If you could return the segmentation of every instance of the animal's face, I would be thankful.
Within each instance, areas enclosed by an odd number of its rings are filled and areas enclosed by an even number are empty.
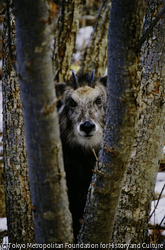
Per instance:
[[[76,89],[71,83],[66,83],[64,88],[63,84],[63,97],[60,101],[61,103],[58,111],[59,117],[61,136],[63,142],[71,145],[72,146],[80,145],[86,148],[99,148],[102,140],[104,124],[105,109],[106,101],[106,88],[103,83],[105,83],[106,79],[102,82],[98,79],[95,80],[93,86],[89,86],[89,75],[82,75],[78,79],[79,85]],[[81,78],[85,77],[82,85],[81,83]]]

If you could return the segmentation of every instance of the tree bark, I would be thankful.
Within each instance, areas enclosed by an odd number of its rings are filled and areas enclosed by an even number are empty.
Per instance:
[[[16,22],[16,35],[17,71],[19,78],[22,105],[25,128],[25,132],[30,184],[31,190],[32,204],[35,208],[33,212],[35,231],[36,243],[49,243],[54,242],[59,243],[72,242],[73,238],[71,223],[71,215],[68,206],[68,200],[67,196],[65,174],[63,166],[62,154],[62,150],[59,132],[58,122],[58,118],[55,106],[56,102],[53,79],[52,64],[50,46],[50,19],[48,5],[47,1],[37,0],[36,1],[30,0],[14,0],[14,10]]]
[[[156,26],[150,36],[145,42],[142,48],[142,60],[143,60],[141,93],[141,109],[138,124],[138,132],[135,137],[132,155],[125,179],[117,214],[115,221],[113,242],[118,243],[136,244],[140,243],[147,242],[148,224],[148,217],[149,215],[151,202],[153,197],[156,178],[157,173],[161,158],[162,150],[165,138],[165,130],[164,126],[165,120],[164,90],[165,74],[165,55],[164,50],[165,28],[165,20],[163,17]],[[147,29],[159,11],[161,10],[165,3],[165,1],[160,0],[149,3],[149,8],[145,20],[144,27],[144,31]]]
[[[0,107],[0,117],[1,115],[0,120],[0,218],[6,217],[4,216],[6,215],[5,208],[5,196],[4,179],[4,175],[3,158],[3,134],[2,121],[1,117],[2,119],[2,83],[0,80],[0,102],[1,100]]]
[[[119,0],[112,0],[111,11],[109,26],[108,41],[108,66],[107,99],[107,106],[106,123],[104,133],[102,146],[92,179],[92,182],[90,186],[81,230],[80,229],[79,242],[85,243],[89,242],[94,243],[109,243],[112,233],[115,214],[122,186],[124,174],[127,168],[131,150],[133,145],[133,137],[135,133],[138,119],[139,107],[139,93],[141,81],[141,69],[140,54],[135,50],[135,45],[141,35],[142,25],[142,21],[144,16],[145,6],[145,1],[136,1],[129,0],[125,1]]]
[[[101,77],[105,74],[105,70],[107,66],[107,54],[108,34],[109,16],[110,12],[111,0],[103,0],[100,7],[94,27],[94,30],[91,36],[90,42],[86,49],[82,59],[81,62],[81,66],[80,71],[85,72],[92,72],[93,69],[95,69],[95,73],[96,75]]]
[[[80,0],[74,0],[66,1],[68,0],[63,0],[62,5],[62,6],[56,29],[54,48],[53,62],[54,76],[54,81],[57,82],[61,82],[66,81],[69,79],[70,75],[70,68],[73,51],[75,47],[75,43],[78,29],[79,19]]]
[[[31,198],[30,192],[28,172],[27,163],[26,152],[26,148],[24,134],[24,129],[21,105],[20,99],[20,95],[17,76],[15,72],[12,68],[11,63],[9,52],[9,43],[11,43],[12,48],[15,59],[15,23],[13,15],[10,14],[11,36],[11,41],[9,41],[8,36],[8,31],[7,18],[5,14],[3,25],[3,76],[2,80],[3,98],[3,153],[4,167],[5,187],[6,207],[6,211],[8,230],[9,243],[20,243],[35,242],[34,230],[32,214],[31,207],[29,206]]]

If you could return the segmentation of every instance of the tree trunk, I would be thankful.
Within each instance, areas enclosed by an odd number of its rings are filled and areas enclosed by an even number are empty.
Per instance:
[[[52,64],[50,46],[50,19],[48,5],[47,1],[37,0],[36,1],[30,0],[14,0],[14,10],[16,22],[16,38],[17,68],[19,79],[20,88],[23,113],[25,128],[25,132],[30,184],[31,190],[32,204],[35,208],[33,209],[36,243],[49,243],[54,242],[59,243],[72,242],[73,238],[71,223],[71,215],[69,211],[64,168],[63,169],[62,151],[58,123],[58,118],[56,110],[56,100],[53,79]]]
[[[5,186],[6,206],[6,211],[8,230],[9,243],[25,243],[30,242],[34,243],[35,241],[32,213],[30,205],[31,196],[30,193],[28,172],[26,156],[26,148],[24,134],[24,128],[23,121],[20,98],[20,95],[17,76],[15,72],[12,68],[11,63],[9,52],[9,44],[10,42],[13,49],[13,53],[15,56],[15,24],[14,19],[12,15],[10,15],[11,35],[11,39],[9,42],[8,33],[7,17],[5,16],[3,24],[3,76],[2,80],[3,96],[3,145],[4,167]]]
[[[163,17],[156,26],[148,39],[144,44],[142,48],[142,57],[143,61],[141,94],[142,92],[141,103],[141,108],[138,125],[138,132],[135,137],[132,155],[125,179],[117,214],[115,222],[113,242],[118,243],[136,244],[144,242],[147,242],[148,222],[148,218],[150,210],[150,207],[154,192],[154,188],[158,169],[160,162],[165,136],[165,131],[164,127],[165,119],[164,90],[165,74],[165,55],[164,50],[165,28],[165,20]],[[152,2],[149,6],[148,12],[145,19],[144,30],[150,25],[152,21],[165,4],[165,1],[160,0]]]
[[[138,94],[140,89],[141,79],[141,69],[140,54],[136,52],[135,45],[141,34],[142,22],[144,15],[145,5],[145,1],[136,1],[129,0],[125,1],[119,0],[112,0],[108,39],[108,62],[107,103],[106,125],[105,126],[102,147],[92,180],[89,190],[82,226],[79,237],[79,242],[88,243],[86,242],[97,243],[109,243],[113,228],[115,214],[122,186],[124,174],[127,168],[131,150],[133,145],[133,137],[135,133],[138,119],[139,105],[139,98]]]
[[[6,217],[4,216],[6,215],[5,208],[5,196],[4,179],[4,175],[3,158],[3,136],[2,119],[2,83],[0,80],[0,218]]]
[[[80,71],[85,72],[92,72],[93,69],[95,69],[95,74],[100,77],[104,75],[106,67],[107,67],[107,56],[108,32],[109,18],[110,10],[111,0],[103,0],[100,7],[94,27],[94,30],[91,36],[90,42],[86,49],[83,57],[81,61],[81,66]]]
[[[119,0],[113,0],[108,39],[109,40],[108,59],[108,96],[106,126],[102,146],[90,189],[79,241],[85,243],[109,243],[112,232],[115,214],[122,186],[123,177],[128,165],[131,152],[131,160],[127,172],[115,224],[114,243],[137,243],[146,241],[144,237],[147,227],[148,213],[153,192],[159,158],[164,137],[164,92],[164,63],[163,51],[164,35],[163,18],[155,29],[152,37],[145,42],[142,51],[143,55],[142,76],[141,72],[141,58],[135,46],[140,36],[145,7],[145,1]],[[25,124],[29,168],[36,236],[36,243],[45,243],[53,241],[57,243],[72,242],[71,218],[68,209],[68,202],[66,191],[65,175],[61,158],[62,153],[56,112],[54,108],[56,103],[53,85],[53,76],[49,45],[49,36],[50,32],[48,12],[43,1],[27,1],[15,0],[14,4],[17,22],[17,67],[20,82]],[[9,242],[34,242],[34,235],[30,204],[30,194],[28,182],[23,124],[16,73],[12,70],[8,54],[7,27],[4,26],[3,92],[4,118],[4,147],[6,198],[6,208],[8,220],[9,236]],[[79,5],[77,0],[69,4],[66,0],[61,13],[55,44],[54,67],[56,81],[63,81],[69,79],[70,62],[76,34],[75,18],[78,14],[75,6]],[[150,23],[149,16],[156,16],[158,8],[150,6],[152,14],[147,15],[145,26]],[[92,63],[89,59],[85,66],[93,68]],[[162,0],[152,4],[161,7]],[[136,126],[139,129],[135,139]],[[16,41],[12,35],[12,44]]]
[[[69,79],[70,75],[70,68],[73,51],[75,47],[76,35],[77,35],[79,19],[80,0],[70,0],[72,1],[63,0],[62,5],[62,6],[56,29],[54,48],[53,62],[54,76],[54,80],[57,82],[61,82],[66,81]]]

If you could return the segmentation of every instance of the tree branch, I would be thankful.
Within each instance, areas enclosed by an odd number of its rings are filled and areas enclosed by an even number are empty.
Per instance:
[[[159,195],[157,203],[153,211],[149,217],[149,220],[151,218],[155,211],[158,205],[162,194],[164,189],[165,189],[165,183],[162,189],[160,194]]]
[[[151,33],[153,29],[156,25],[160,19],[165,13],[165,5],[162,10],[159,12],[157,16],[146,31],[142,37],[138,42],[136,46],[137,51],[140,47],[141,47],[144,42],[148,37]]]

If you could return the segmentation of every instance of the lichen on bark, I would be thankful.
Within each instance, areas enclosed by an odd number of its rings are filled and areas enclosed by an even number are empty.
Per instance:
[[[13,15],[10,12],[11,37],[11,41],[8,40],[8,35],[7,16],[5,16],[3,23],[3,73],[2,77],[3,103],[3,145],[4,167],[6,206],[6,214],[7,218],[8,232],[9,242],[16,243],[22,243],[35,242],[34,229],[31,206],[30,208],[28,202],[31,203],[31,198],[29,182],[27,162],[23,120],[18,81],[18,78],[16,73],[13,69],[11,64],[9,52],[9,43],[11,43],[12,51],[15,58],[15,23]]]
[[[143,44],[141,53],[142,57],[142,70],[141,93],[141,103],[138,124],[138,130],[134,138],[134,143],[129,164],[125,178],[115,222],[113,241],[117,243],[125,243],[129,244],[147,242],[148,225],[148,221],[151,203],[154,192],[154,188],[157,174],[162,152],[165,136],[164,124],[165,120],[164,90],[165,74],[165,56],[163,43],[165,31],[165,23],[164,18],[159,21],[147,40]],[[144,32],[152,22],[156,15],[161,9],[163,5],[163,1],[153,1],[149,6],[144,24]]]

